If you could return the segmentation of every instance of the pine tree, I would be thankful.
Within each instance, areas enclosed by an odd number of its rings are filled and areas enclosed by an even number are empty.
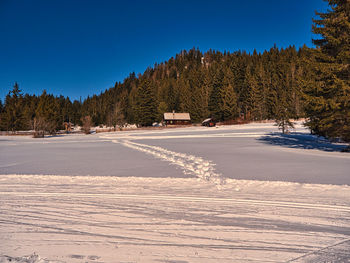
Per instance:
[[[219,105],[221,117],[222,120],[231,120],[235,119],[238,115],[237,98],[233,88],[231,84],[224,86],[220,91],[220,103]]]
[[[286,61],[281,60],[276,63],[273,76],[274,83],[273,87],[275,92],[276,98],[276,102],[274,106],[275,111],[274,115],[277,126],[281,129],[283,134],[289,132],[289,129],[294,128],[294,126],[290,119],[293,118],[293,113],[291,105],[292,101],[291,99],[292,95],[289,89],[288,82],[288,75],[287,73],[288,69]]]
[[[309,120],[307,124],[312,132],[331,138],[339,137],[346,141],[350,142],[350,0],[328,0],[331,10],[325,13],[317,13],[321,19],[314,19],[313,32],[322,36],[321,38],[313,41],[317,48],[313,52],[314,59],[310,61],[309,65],[314,69],[316,80],[308,83],[305,92],[308,105],[306,109]]]
[[[180,102],[179,90],[175,88],[175,83],[172,82],[174,81],[169,81],[168,88],[167,97],[167,101],[166,101],[170,111],[174,111],[173,110],[177,111],[179,110]]]
[[[286,103],[285,98],[281,98],[282,102],[278,104],[276,111],[275,120],[276,124],[283,134],[288,133],[289,133],[289,130],[294,128],[294,124],[293,123],[290,119],[291,119],[291,114],[286,105]]]
[[[39,98],[39,101],[36,109],[35,120],[35,126],[34,128],[39,134],[44,135],[45,132],[48,132],[50,134],[55,134],[58,129],[62,123],[62,119],[60,118],[59,111],[59,103],[55,99],[53,95],[48,95],[45,89],[42,94]]]
[[[38,101],[37,97],[36,96],[32,96],[28,94],[25,94],[23,98],[23,104],[22,111],[24,120],[25,128],[26,129],[30,129],[30,130],[34,129],[33,125],[33,121],[35,116],[35,111]]]
[[[253,74],[252,72],[251,65],[248,65],[246,69],[245,82],[244,80],[245,92],[245,99],[244,97],[245,105],[245,117],[249,120],[262,120],[263,116],[263,110],[265,101],[264,96],[264,87],[262,82],[259,83],[259,78],[258,73]],[[257,68],[260,70],[260,74],[262,74],[261,68]]]
[[[23,98],[22,92],[19,88],[19,87],[16,81],[13,87],[13,88],[8,94],[5,99],[5,103],[1,121],[1,125],[3,130],[11,131],[14,132],[20,130],[25,129],[24,119],[22,110]]]
[[[222,116],[220,108],[221,99],[221,95],[220,92],[222,88],[224,75],[221,69],[222,68],[219,68],[215,70],[213,78],[211,85],[211,92],[209,102],[209,109],[211,116],[212,117],[217,120],[222,120]]]
[[[253,76],[253,82],[252,86],[253,86],[257,85],[255,90],[256,90],[255,96],[253,97],[252,102],[254,108],[252,114],[254,119],[258,120],[262,120],[267,119],[267,111],[266,107],[267,95],[267,90],[268,90],[266,82],[267,82],[264,69],[262,63],[260,62],[257,67],[255,76]]]
[[[179,98],[180,101],[179,106],[179,110],[182,112],[191,112],[192,100],[192,92],[191,87],[189,81],[186,81],[181,78],[179,81],[179,85],[178,87],[180,91]]]
[[[157,119],[158,115],[158,111],[157,106],[158,106],[155,94],[154,93],[154,88],[151,83],[150,80],[146,79],[140,83],[140,85],[137,90],[136,98],[135,113],[136,121],[139,125],[144,126],[151,126]]]
[[[164,113],[168,111],[168,105],[163,101],[161,101],[158,106],[157,108],[158,112],[158,116],[157,121],[160,122],[163,120]]]

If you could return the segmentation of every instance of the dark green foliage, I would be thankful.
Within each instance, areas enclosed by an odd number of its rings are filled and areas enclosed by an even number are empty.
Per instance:
[[[313,77],[311,80],[305,82],[305,96],[308,106],[306,110],[309,120],[307,124],[314,133],[332,138],[341,138],[346,141],[350,142],[350,1],[346,0],[329,0],[329,4],[331,8],[327,13],[318,13],[320,19],[314,20],[313,32],[321,35],[321,38],[313,41],[319,47],[313,50],[309,50],[309,60],[307,60],[308,66],[312,69]]]
[[[286,102],[283,97],[282,99],[282,103],[279,103],[277,109],[276,108],[276,113],[275,120],[276,124],[282,132],[283,134],[288,133],[290,129],[294,128],[294,125],[291,120],[290,121],[292,115],[288,109],[288,105],[287,107]]]
[[[21,130],[36,130],[36,136],[41,137],[46,133],[54,134],[58,130],[63,128],[63,122],[71,122],[75,120],[80,113],[80,102],[75,102],[76,109],[69,99],[62,96],[58,97],[48,94],[44,91],[40,97],[33,95],[26,94],[23,96],[17,82],[6,97],[5,104],[0,114],[0,126],[1,130],[11,131],[13,132]]]
[[[136,95],[134,108],[135,118],[136,122],[142,126],[149,126],[153,124],[158,118],[158,106],[155,94],[154,93],[154,87],[151,82],[147,78],[146,80],[141,81],[140,85],[137,90]]]
[[[166,103],[162,101],[163,102],[160,102],[157,109],[158,111],[158,116],[157,121],[162,121],[164,113],[169,111],[168,108],[168,107]]]
[[[15,132],[15,131],[22,130],[26,128],[25,121],[23,114],[22,106],[23,100],[23,96],[19,87],[17,83],[15,83],[12,90],[10,91],[6,97],[3,111],[1,115],[1,128],[4,130]]]
[[[217,120],[230,120],[235,119],[237,116],[238,118],[237,98],[234,90],[230,83],[227,85],[223,86],[220,91],[220,101],[219,105],[220,113],[220,118]]]
[[[49,134],[53,134],[63,125],[63,121],[60,117],[60,108],[59,101],[52,95],[48,95],[44,89],[42,94],[39,98],[38,104],[35,112],[35,116],[34,120],[35,122],[34,126],[34,130],[40,133],[48,132]]]
[[[223,83],[224,75],[221,69],[217,68],[214,73],[213,76],[211,84],[211,92],[209,102],[209,110],[211,114],[211,118],[212,117],[217,120],[221,120],[222,118],[222,112],[220,106],[222,102],[222,97],[221,88],[222,90],[224,84]]]
[[[118,82],[111,88],[98,95],[91,96],[82,101],[71,101],[63,96],[55,97],[45,93],[39,97],[26,94],[25,96],[19,95],[22,106],[18,112],[11,110],[12,114],[19,114],[17,118],[21,124],[16,129],[29,129],[38,128],[38,124],[49,123],[44,129],[51,133],[61,128],[64,122],[82,125],[82,117],[91,116],[91,125],[121,126],[125,123],[135,123],[142,126],[150,125],[156,121],[161,121],[163,111],[189,112],[193,122],[201,122],[204,118],[213,117],[219,121],[233,120],[240,117],[250,120],[274,119],[284,114],[287,107],[288,118],[304,117],[304,102],[300,87],[305,86],[306,82],[314,77],[307,62],[308,50],[305,46],[298,51],[293,47],[279,49],[275,47],[261,54],[256,52],[249,54],[245,52],[226,53],[210,50],[204,54],[197,49],[184,51],[165,62],[148,69],[141,75],[130,74],[122,83]],[[1,129],[6,130],[11,128],[6,118],[6,104],[11,104],[12,95],[9,95],[8,101],[4,106],[1,115]]]

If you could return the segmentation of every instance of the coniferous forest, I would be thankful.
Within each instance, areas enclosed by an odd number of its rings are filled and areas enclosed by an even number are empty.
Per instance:
[[[125,123],[134,123],[145,127],[162,120],[162,113],[172,111],[189,112],[193,122],[200,122],[206,118],[211,117],[218,121],[229,121],[239,118],[250,121],[271,119],[278,121],[286,121],[290,119],[307,118],[309,127],[313,133],[332,138],[341,138],[346,141],[350,140],[350,2],[346,0],[328,0],[331,9],[326,13],[318,13],[319,19],[314,21],[313,32],[320,35],[320,39],[313,40],[316,48],[301,47],[297,49],[293,46],[283,49],[275,46],[263,53],[238,51],[232,53],[210,50],[204,53],[197,49],[185,50],[165,62],[147,68],[143,74],[132,73],[122,82],[117,82],[115,86],[99,94],[87,98],[83,101],[71,101],[68,97],[51,95],[44,90],[40,96],[25,94],[16,82],[3,103],[0,100],[0,129],[6,131],[29,130],[43,130],[51,133],[64,128],[64,122],[82,125],[87,116],[93,125],[119,126]]]

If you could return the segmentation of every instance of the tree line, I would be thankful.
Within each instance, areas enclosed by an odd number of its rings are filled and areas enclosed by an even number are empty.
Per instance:
[[[349,58],[350,54],[349,0],[328,0],[331,10],[326,13],[319,13],[320,20],[314,20],[313,32],[321,35],[321,39],[313,41],[317,48],[302,47],[297,49],[293,46],[283,49],[275,46],[263,53],[238,51],[232,53],[210,50],[204,53],[195,48],[182,51],[167,61],[150,67],[142,74],[131,73],[123,82],[118,82],[111,88],[98,95],[86,98],[83,102],[71,100],[62,96],[56,97],[45,92],[39,96],[22,94],[17,83],[6,97],[3,105],[0,101],[0,129],[12,131],[22,129],[33,129],[45,123],[44,129],[54,131],[61,128],[64,122],[70,122],[81,125],[84,118],[89,117],[92,124],[114,126],[126,123],[135,123],[140,126],[147,126],[162,120],[162,113],[172,111],[189,112],[193,122],[199,122],[206,118],[211,117],[218,121],[227,121],[239,118],[251,121],[274,119],[283,125],[288,123],[288,119],[309,118],[308,125],[312,132],[329,137],[340,137],[346,140],[350,140]]]
[[[16,83],[7,96],[2,107],[1,128],[5,130],[34,129],[35,122],[40,118],[49,122],[52,130],[62,128],[63,122],[70,122],[81,125],[81,117],[90,116],[94,125],[104,124],[111,126],[121,124],[125,122],[146,126],[162,119],[162,114],[169,111],[184,112],[189,112],[193,121],[198,122],[208,117],[212,117],[219,121],[233,120],[239,117],[249,120],[273,119],[282,113],[290,118],[304,117],[304,106],[299,83],[300,79],[308,77],[308,73],[302,62],[302,58],[309,48],[305,47],[297,50],[293,46],[286,49],[280,49],[274,47],[260,55],[255,51],[251,54],[239,51],[233,53],[210,50],[204,53],[194,48],[188,51],[184,51],[165,62],[148,69],[141,75],[130,74],[122,83],[118,82],[115,86],[98,95],[86,98],[83,102],[76,101],[72,102],[68,97],[55,97],[44,91],[40,96],[23,94]]]
[[[69,98],[61,96],[56,97],[51,94],[49,94],[44,90],[40,96],[25,94],[20,90],[19,86],[16,82],[6,97],[4,104],[0,103],[0,130],[7,131],[34,130],[40,132],[47,132],[51,134],[55,133],[57,130],[64,129],[64,122],[73,122],[78,123],[80,120],[79,108],[81,107],[81,103],[77,101],[71,102]]]

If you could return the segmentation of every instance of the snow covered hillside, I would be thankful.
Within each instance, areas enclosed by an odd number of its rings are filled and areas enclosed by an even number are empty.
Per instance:
[[[142,131],[107,133],[88,136],[76,135],[38,139],[26,137],[0,137],[0,262],[240,262],[348,262],[350,258],[350,154],[339,152],[344,145],[336,144],[311,136],[299,125],[295,133],[282,136],[272,124],[250,124],[215,128],[196,127],[155,131]]]

